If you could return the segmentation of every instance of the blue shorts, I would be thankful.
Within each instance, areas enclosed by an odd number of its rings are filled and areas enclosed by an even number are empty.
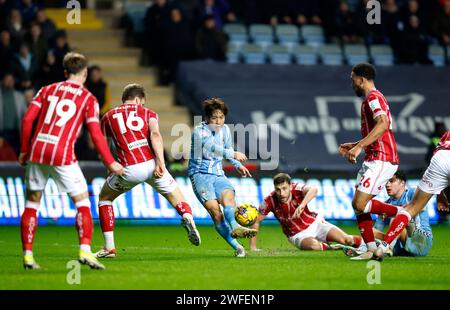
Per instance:
[[[209,200],[218,200],[222,192],[228,189],[235,191],[233,187],[229,180],[224,176],[219,176],[211,174],[205,174],[197,173],[190,176],[190,178],[194,192],[199,201],[203,204]]]
[[[398,239],[395,245],[393,251],[394,256],[426,256],[429,252],[431,248],[433,239],[431,235],[424,233],[421,229],[416,229],[413,233],[411,237],[407,237],[405,245],[403,245]]]

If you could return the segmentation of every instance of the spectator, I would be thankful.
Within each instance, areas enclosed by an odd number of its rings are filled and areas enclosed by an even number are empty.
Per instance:
[[[371,7],[368,8],[367,5],[369,0],[361,0],[360,5],[356,12],[358,24],[357,25],[358,29],[360,29],[360,32],[365,41],[365,43],[369,45],[374,44],[388,44],[388,39],[385,35],[384,27],[384,23],[379,24],[373,23],[375,24],[367,24],[367,17],[371,9]]]
[[[38,10],[38,6],[34,3],[33,4],[33,0],[22,0],[17,4],[17,8],[20,12],[22,16],[24,26],[28,26],[35,18]]]
[[[420,26],[420,21],[418,17],[414,15],[412,15],[409,20],[409,22],[405,29],[401,35],[402,39],[401,50],[401,61],[405,63],[412,64],[420,63],[423,64],[429,64],[430,62],[428,58],[427,53],[428,46],[427,37]]]
[[[243,23],[247,25],[258,23],[262,22],[259,12],[260,2],[262,0],[230,0],[229,2],[230,6],[230,10],[226,20],[229,22],[236,22]]]
[[[154,64],[160,66],[162,62],[162,46],[164,37],[163,34],[164,29],[166,29],[170,21],[170,12],[171,8],[167,0],[156,0],[153,5],[148,8],[145,18],[144,22],[145,24],[146,38],[144,48],[147,50],[148,59],[150,64]]]
[[[216,24],[216,27],[220,29],[223,27],[225,17],[229,11],[230,7],[228,1],[226,0],[204,0],[204,3],[202,17],[209,16],[209,15],[213,16],[214,19]]]
[[[5,146],[5,142],[14,149],[15,153],[18,154],[20,143],[20,132],[21,120],[26,110],[26,105],[24,97],[22,94],[14,89],[14,83],[15,85],[14,77],[11,73],[7,73],[3,78],[0,90],[0,145]]]
[[[34,56],[38,65],[40,66],[43,65],[46,59],[47,53],[48,48],[46,40],[42,34],[41,28],[39,24],[33,21],[30,28],[30,32],[26,36],[25,40],[30,47],[31,52]]]
[[[341,1],[339,7],[335,20],[335,30],[338,37],[341,43],[347,44],[360,43],[362,42],[362,38],[357,30],[357,18],[355,13],[351,11],[349,6],[346,1]]]
[[[26,105],[27,108],[31,103],[32,102],[34,97],[36,93],[35,89],[31,88],[28,89],[23,92],[25,93],[23,93]]]
[[[294,23],[300,25],[311,24],[322,25],[322,20],[319,15],[320,13],[319,1],[315,0],[290,0],[289,6],[289,10],[291,10],[294,14]]]
[[[38,69],[37,64],[33,56],[30,52],[29,46],[24,43],[21,46],[13,64],[13,73],[17,80],[16,83],[16,88],[23,91],[24,90],[33,87],[33,80]]]
[[[100,111],[101,116],[107,112],[111,107],[111,96],[109,87],[107,83],[103,80],[102,71],[100,67],[96,65],[94,65],[89,68],[88,73],[88,77],[86,81],[86,87],[97,99],[99,103]]]
[[[7,26],[7,21],[11,11],[13,8],[13,1],[9,0],[0,0],[0,29],[5,29]]]
[[[433,23],[433,32],[437,37],[442,44],[446,45],[450,45],[450,0],[448,0],[443,3],[443,9],[434,20]]]
[[[55,45],[50,51],[54,58],[54,63],[56,72],[56,79],[57,81],[61,81],[65,79],[63,65],[63,59],[65,55],[69,52],[70,52],[70,48],[67,41],[67,36],[65,31],[63,30],[58,30],[55,36]]]
[[[11,10],[9,19],[7,25],[7,29],[9,32],[11,36],[11,43],[16,51],[22,42],[26,31],[22,23],[22,19],[21,12],[16,9],[12,9],[14,10]]]
[[[399,31],[398,26],[400,19],[400,10],[396,0],[386,0],[382,7],[382,15],[381,17],[383,21],[382,25],[384,26],[384,33],[397,57],[399,56],[397,52],[400,46],[401,40],[399,36]]]
[[[56,35],[57,29],[55,25],[52,20],[48,19],[45,10],[41,9],[37,11],[36,18],[37,23],[41,26],[42,34],[46,40],[48,45],[49,44],[50,44]]]
[[[54,83],[55,82],[64,80],[64,73],[61,64],[56,64],[56,60],[52,50],[49,50],[44,64],[40,67],[38,77],[40,78],[36,81],[37,83],[37,88]]]
[[[200,58],[207,59],[211,59],[219,61],[224,61],[226,52],[226,37],[224,33],[216,27],[215,20],[212,16],[207,16],[204,21],[203,27],[197,32],[196,39],[196,46],[197,52]]]
[[[11,44],[11,39],[10,34],[7,30],[3,30],[0,34],[0,72],[8,72],[12,70],[12,64],[14,60],[14,52],[13,48]],[[0,78],[3,78],[3,74],[1,74]]]
[[[179,60],[188,60],[193,59],[195,55],[194,44],[194,34],[190,24],[184,18],[181,11],[177,8],[173,8],[170,13],[171,19],[164,31],[164,38],[162,46],[163,50],[163,60],[160,72],[160,81],[164,86],[170,83],[174,80]]]

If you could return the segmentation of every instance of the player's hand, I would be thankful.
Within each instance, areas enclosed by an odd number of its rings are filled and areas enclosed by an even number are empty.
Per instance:
[[[343,157],[345,157],[348,151],[353,148],[356,144],[354,143],[344,143],[339,146],[338,151]]]
[[[242,177],[252,177],[251,173],[250,172],[245,166],[241,165],[237,170]]]
[[[300,218],[300,216],[303,212],[305,207],[303,206],[298,206],[293,215],[293,219],[295,219]]]
[[[27,153],[21,152],[19,155],[18,159],[18,163],[22,166],[25,166],[26,165],[27,157]]]
[[[345,155],[348,161],[353,164],[356,164],[357,160],[357,158],[360,154],[362,151],[362,147],[357,144],[358,145],[356,145],[345,154],[347,155]]]
[[[156,178],[160,178],[164,175],[165,171],[165,165],[160,163],[157,163],[154,171],[154,175]]]
[[[437,205],[438,211],[445,212],[449,212],[450,210],[449,203],[444,193],[442,191],[437,197]]]
[[[124,167],[119,163],[115,161],[109,165],[108,166],[107,168],[113,173],[120,176],[124,174]]]
[[[234,152],[234,156],[233,157],[234,159],[239,161],[242,162],[247,160],[247,159],[246,155],[240,152],[236,152],[238,151]]]

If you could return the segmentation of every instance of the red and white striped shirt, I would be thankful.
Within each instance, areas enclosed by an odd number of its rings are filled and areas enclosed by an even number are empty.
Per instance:
[[[30,151],[29,160],[38,163],[56,166],[69,165],[78,162],[73,149],[83,122],[90,123],[99,123],[99,108],[97,100],[91,93],[80,84],[73,81],[68,80],[42,87],[33,100],[29,109],[30,113],[38,117],[33,137],[30,146],[27,135],[22,137],[23,141],[22,151]],[[28,120],[24,118],[25,123]]]
[[[150,141],[149,123],[151,118],[158,121],[158,117],[156,113],[138,104],[123,104],[110,110],[102,117],[101,124],[102,130],[105,135],[113,140],[118,154],[118,160],[123,166],[127,166],[136,164],[151,160],[155,157]]]
[[[392,119],[388,103],[382,93],[375,89],[374,88],[366,97],[361,106],[361,132],[363,139],[372,131],[375,126],[375,118],[381,115],[386,115],[389,122],[389,128],[373,143],[365,148],[365,161],[379,160],[395,164],[399,164],[399,157],[397,152],[396,143],[392,129]]]
[[[450,131],[447,131],[441,138],[435,150],[436,153],[439,150],[444,150],[442,149],[450,150]]]
[[[315,220],[317,216],[317,213],[310,211],[307,205],[305,207],[299,218],[293,218],[295,211],[304,199],[304,194],[303,189],[306,186],[298,183],[291,183],[291,197],[287,203],[282,203],[278,201],[275,191],[266,197],[259,208],[259,213],[266,216],[269,212],[273,212],[275,216],[281,224],[284,233],[288,238],[308,228]]]

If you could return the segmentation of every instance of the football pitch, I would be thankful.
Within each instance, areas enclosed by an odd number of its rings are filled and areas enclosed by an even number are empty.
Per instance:
[[[85,266],[81,266],[80,284],[68,284],[67,276],[70,271],[66,266],[69,261],[77,257],[77,240],[75,227],[42,226],[38,228],[34,250],[35,256],[42,269],[25,271],[22,267],[19,227],[0,227],[0,260],[1,264],[0,289],[156,289],[160,290],[211,289],[285,289],[292,290],[315,289],[450,289],[450,226],[433,227],[434,243],[429,256],[421,258],[399,257],[387,259],[381,263],[380,272],[381,284],[368,284],[367,278],[374,269],[363,261],[351,261],[340,251],[318,252],[300,252],[289,244],[278,225],[262,225],[260,233],[259,246],[263,251],[249,253],[248,257],[239,259],[232,256],[233,251],[218,235],[213,226],[198,226],[202,237],[202,245],[197,248],[188,242],[185,232],[180,226],[126,225],[118,225],[115,232],[118,257],[114,259],[104,259],[107,270],[91,270]],[[93,251],[98,250],[102,244],[100,228],[96,225],[93,240]],[[344,230],[353,233],[357,232],[354,226],[343,226]],[[247,247],[249,242],[242,240],[243,244]]]

